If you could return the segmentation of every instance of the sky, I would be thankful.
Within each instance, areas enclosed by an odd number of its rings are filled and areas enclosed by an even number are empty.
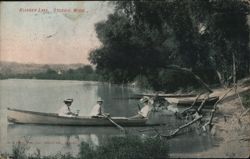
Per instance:
[[[89,64],[88,58],[89,52],[93,49],[98,48],[101,44],[96,35],[95,28],[95,23],[106,20],[109,14],[113,13],[114,7],[110,2],[94,1],[83,2],[0,2],[0,61],[7,61],[25,63],[52,64],[67,64],[78,63]],[[78,9],[78,11],[74,13],[74,9]]]

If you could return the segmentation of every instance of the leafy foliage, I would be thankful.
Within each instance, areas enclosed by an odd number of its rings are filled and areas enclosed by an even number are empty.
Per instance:
[[[19,142],[18,143],[13,145],[13,151],[12,149],[13,153],[13,158],[18,159],[27,159],[26,153],[27,149],[28,149],[30,148],[26,145],[28,144],[26,144]]]
[[[157,159],[159,158],[164,159],[169,158],[169,150],[167,141],[163,139],[155,138],[145,138],[143,139],[138,136],[127,136],[123,137],[110,137],[106,143],[95,148],[88,143],[82,142],[79,147],[80,152],[76,157],[69,153],[65,154],[59,153],[55,155],[49,156],[41,156],[39,150],[39,154],[31,155],[30,156],[26,154],[26,148],[24,145],[14,146],[13,149],[13,154],[15,159],[111,159],[109,158],[116,159]]]
[[[96,24],[96,30],[98,37],[103,45],[90,53],[89,60],[96,65],[99,73],[108,81],[118,83],[125,83],[133,81],[138,75],[145,76],[151,80],[158,77],[159,72],[155,72],[162,69],[169,65],[176,64],[182,67],[190,68],[195,72],[200,73],[206,81],[218,82],[218,78],[214,78],[217,74],[221,74],[222,80],[226,81],[232,74],[232,55],[234,54],[236,58],[236,65],[237,77],[240,78],[249,74],[250,59],[248,43],[249,43],[249,29],[247,23],[248,2],[233,0],[224,1],[222,0],[206,0],[202,1],[196,0],[189,0],[185,1],[175,0],[169,1],[159,1],[155,2],[147,1],[120,1],[114,2],[116,6],[115,13],[110,15],[107,21]],[[209,71],[209,77],[204,75],[205,71]],[[152,86],[157,85],[151,82]]]
[[[102,146],[98,147],[95,151],[97,155],[96,154],[95,158],[99,159],[108,159],[112,158],[127,159],[145,159],[164,158],[168,158],[168,146],[166,140],[161,140],[158,138],[153,139],[151,138],[147,138],[143,140],[136,136],[128,136],[124,137],[113,137],[109,139],[111,140],[107,140],[107,143]]]

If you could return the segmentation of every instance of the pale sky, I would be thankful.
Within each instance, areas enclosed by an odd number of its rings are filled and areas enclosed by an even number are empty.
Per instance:
[[[107,19],[107,15],[113,12],[114,7],[110,2],[84,1],[86,2],[0,2],[1,15],[0,24],[0,61],[11,61],[23,63],[58,64],[82,63],[89,64],[87,59],[88,55],[91,50],[100,46],[101,44],[96,36],[94,25],[96,23]],[[71,9],[72,12],[54,12],[54,8],[61,9]],[[20,11],[20,9],[38,9],[32,12],[28,11],[29,12]],[[38,12],[39,7],[41,9],[47,9],[49,13]],[[81,11],[75,14],[72,10],[75,8],[81,9]]]

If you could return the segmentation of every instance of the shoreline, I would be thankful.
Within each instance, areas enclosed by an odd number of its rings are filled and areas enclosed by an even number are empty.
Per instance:
[[[241,102],[235,92],[231,91],[228,95],[223,101],[223,103],[219,105],[214,118],[213,123],[214,125],[211,131],[207,131],[214,137],[219,139],[219,144],[215,143],[213,147],[203,151],[187,153],[169,153],[170,157],[177,158],[208,158],[206,157],[215,158],[249,158],[250,152],[250,135],[249,137],[250,131],[250,111],[244,116],[241,114],[245,111],[242,107]],[[250,94],[250,86],[239,85],[238,90],[240,94]],[[211,96],[215,95],[222,96],[230,89],[226,89],[222,88],[218,88],[214,89],[214,93],[211,94]],[[0,158],[1,159],[1,154]]]
[[[242,109],[241,102],[237,96],[236,98],[234,93],[228,94],[228,96],[218,108],[214,118],[213,124],[214,124],[210,132],[212,136],[222,140],[216,145],[212,148],[206,151],[202,152],[189,153],[173,154],[169,156],[176,158],[216,158],[250,158],[250,117],[249,112],[243,116],[240,115],[247,109]],[[250,93],[249,87],[238,87],[240,94]],[[216,90],[214,94],[219,94],[220,91]],[[225,92],[226,90],[222,91]]]

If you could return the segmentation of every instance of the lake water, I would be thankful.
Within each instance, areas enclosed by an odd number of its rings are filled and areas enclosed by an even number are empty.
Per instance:
[[[114,127],[82,127],[60,126],[19,125],[15,124],[9,124],[7,121],[6,111],[7,107],[40,112],[57,112],[59,108],[63,105],[63,100],[67,98],[73,98],[74,100],[72,107],[73,110],[80,109],[80,115],[85,116],[89,114],[98,97],[104,98],[104,106],[105,112],[109,112],[113,116],[123,116],[128,117],[136,114],[138,110],[136,100],[122,99],[115,99],[129,97],[136,93],[141,93],[142,91],[138,89],[129,87],[125,87],[103,83],[87,81],[68,81],[46,80],[31,80],[12,79],[8,80],[0,80],[0,118],[1,122],[0,129],[0,153],[11,153],[12,146],[18,142],[29,142],[28,146],[30,147],[29,151],[30,153],[34,152],[36,148],[40,149],[42,155],[48,155],[55,154],[59,152],[65,153],[70,152],[74,154],[78,154],[78,146],[80,142],[84,141],[96,146],[101,144],[110,136],[120,136],[124,134]],[[206,134],[194,134],[195,132],[194,132],[179,136],[169,141],[170,147],[170,153],[189,153],[204,151],[212,147],[217,143],[212,137]],[[138,133],[137,129],[144,129],[142,128],[129,128]],[[172,120],[170,124],[175,124]],[[151,135],[149,133],[145,135]]]

